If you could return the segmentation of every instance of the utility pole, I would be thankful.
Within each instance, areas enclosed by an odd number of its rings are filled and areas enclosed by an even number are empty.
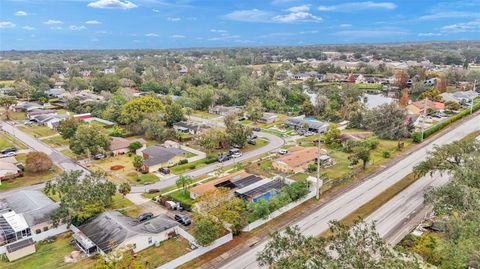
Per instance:
[[[320,197],[319,188],[320,190],[320,145],[321,133],[319,128],[318,131],[317,151],[318,149],[317,157],[317,172],[316,189],[316,199],[318,200]]]
[[[470,114],[474,113],[473,112],[473,106],[474,100],[473,96],[471,101],[470,108]],[[476,80],[474,80],[473,91],[476,92]]]
[[[427,108],[427,104],[428,98],[427,96],[424,100],[424,105],[422,116],[421,133],[421,142],[423,142],[424,138],[424,123],[426,116]]]

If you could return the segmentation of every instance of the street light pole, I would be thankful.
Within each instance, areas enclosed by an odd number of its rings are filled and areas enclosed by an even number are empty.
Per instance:
[[[427,96],[424,100],[424,104],[422,116],[421,133],[421,142],[423,142],[424,138],[424,128],[425,130],[424,126],[425,116],[426,118],[427,104],[428,98]]]
[[[470,114],[474,113],[473,112],[473,106],[474,100],[473,96],[471,101],[470,108]],[[473,91],[476,92],[476,80],[474,80]]]
[[[318,131],[317,151],[318,149],[317,157],[317,171],[316,188],[316,199],[318,200],[320,197],[319,188],[320,190],[320,143],[321,133],[319,128]]]

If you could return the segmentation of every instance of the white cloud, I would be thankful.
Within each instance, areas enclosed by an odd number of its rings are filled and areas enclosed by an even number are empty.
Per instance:
[[[350,2],[336,5],[328,6],[322,6],[318,7],[318,10],[323,11],[329,11],[348,12],[352,12],[371,9],[381,9],[392,10],[396,8],[398,6],[394,3],[390,2],[380,2],[366,1],[364,2]]]
[[[89,20],[84,22],[86,23],[84,24],[100,24],[102,23],[96,20]]]
[[[59,24],[63,24],[63,22],[59,20],[48,19],[50,20],[43,22],[44,24],[49,25]]]
[[[158,37],[159,35],[155,33],[149,33],[144,35],[147,37]]]
[[[23,26],[22,29],[24,30],[31,31],[35,30],[35,28],[31,26]]]
[[[292,13],[285,15],[280,15],[273,17],[273,21],[283,23],[304,22],[319,22],[323,19],[312,14],[307,12],[292,12]]]
[[[175,39],[181,39],[186,37],[187,36],[176,34],[172,35],[171,34],[170,38]]]
[[[176,22],[181,21],[181,18],[175,17],[167,17],[167,20],[171,22]]]
[[[227,40],[236,39],[240,38],[240,35],[233,35],[224,33],[222,34],[221,35],[217,37],[213,37],[206,40],[213,41],[218,41]]]
[[[226,33],[227,31],[226,30],[218,29],[211,29],[208,31],[215,33]]]
[[[460,23],[449,25],[444,26],[441,28],[442,32],[449,33],[456,33],[475,32],[479,32],[480,30],[480,20],[477,20],[473,21],[464,23]]]
[[[298,12],[291,12],[287,14],[276,15],[271,12],[255,9],[251,10],[238,10],[230,13],[224,16],[227,19],[235,21],[250,22],[276,23],[282,23],[305,22],[318,22],[323,19],[310,13],[302,11]],[[303,9],[301,8],[295,7],[294,10]]]
[[[130,9],[135,8],[138,6],[132,2],[128,1],[114,0],[98,0],[93,2],[92,2],[87,5],[88,7],[104,9],[106,8],[111,9]]]
[[[69,28],[70,30],[75,31],[79,31],[87,29],[84,25],[76,26],[78,25],[70,25]]]
[[[157,9],[152,9],[153,12],[157,13],[161,12]]]
[[[15,11],[15,16],[26,16],[29,14],[27,12],[23,11],[17,11],[16,13]]]
[[[13,28],[17,25],[9,21],[0,21],[0,28]]]
[[[435,20],[439,19],[456,18],[480,18],[480,13],[470,12],[450,11],[446,12],[437,12],[433,14],[426,15],[419,17],[419,20]]]
[[[288,11],[293,12],[305,12],[310,10],[310,6],[312,5],[309,4],[303,4],[305,5],[296,6],[289,8]]]
[[[429,33],[418,33],[417,36],[422,37],[431,37],[436,36],[440,36],[443,34],[437,33],[427,32]]]
[[[268,21],[272,14],[269,12],[256,9],[253,9],[249,10],[240,10],[234,11],[224,16],[226,17],[224,18],[235,21],[252,22],[268,22]]]

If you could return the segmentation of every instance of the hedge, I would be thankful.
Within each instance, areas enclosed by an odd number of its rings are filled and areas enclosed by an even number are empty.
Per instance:
[[[470,108],[467,109],[451,117],[444,121],[439,123],[424,131],[424,135],[423,139],[424,139],[439,131],[447,126],[452,123],[470,114]],[[415,132],[411,134],[411,136],[414,142],[419,143],[422,141],[422,133],[420,132]],[[472,111],[474,112],[480,109],[480,103],[474,105]]]

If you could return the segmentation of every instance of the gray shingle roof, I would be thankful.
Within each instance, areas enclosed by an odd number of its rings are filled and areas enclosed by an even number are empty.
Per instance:
[[[138,223],[135,219],[125,216],[116,211],[106,211],[89,220],[84,224],[77,228],[99,247],[103,252],[108,252],[118,246],[127,239],[140,234],[157,234],[174,227],[178,226],[178,223],[170,219],[165,215],[160,215],[142,223]]]
[[[152,147],[147,147],[143,152],[150,156],[144,162],[145,165],[150,166],[158,164],[167,162],[173,158],[178,155],[184,154],[185,152],[184,150],[176,148],[167,148],[160,146],[150,146]]]

